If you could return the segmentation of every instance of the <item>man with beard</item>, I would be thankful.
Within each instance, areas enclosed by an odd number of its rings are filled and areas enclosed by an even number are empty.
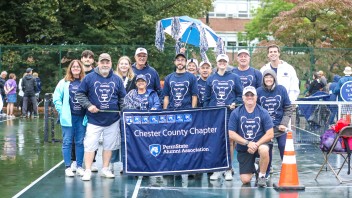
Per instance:
[[[118,111],[122,108],[123,102],[126,92],[121,78],[114,74],[112,69],[112,64],[110,54],[104,53],[99,56],[98,67],[95,69],[83,79],[76,94],[76,98],[83,108],[87,108],[88,123],[84,140],[84,145],[85,155],[84,157],[86,169],[82,179],[84,181],[89,181],[91,178],[91,168],[94,157],[94,152],[98,149],[99,139],[102,134],[103,139],[103,167],[101,171],[101,176],[108,178],[114,178],[115,176],[109,168],[110,158],[111,160],[112,150],[116,150],[119,146],[120,133],[119,124],[120,115]]]
[[[196,77],[192,74],[186,71],[186,59],[187,61],[185,54],[180,53],[175,56],[174,63],[176,67],[176,71],[170,74],[165,78],[164,89],[163,88],[164,101],[163,108],[166,109],[196,108],[197,106],[197,96],[198,92],[197,81]]]

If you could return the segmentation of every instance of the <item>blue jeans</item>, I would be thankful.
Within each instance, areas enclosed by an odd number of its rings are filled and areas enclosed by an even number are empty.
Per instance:
[[[287,133],[286,133],[282,135],[277,137],[276,138],[278,144],[278,148],[280,153],[281,160],[283,160],[283,157],[286,143]],[[266,175],[269,175],[270,173],[272,160],[272,156],[273,144],[269,144],[269,156],[270,158],[268,166],[266,173]]]
[[[75,149],[77,165],[78,167],[82,167],[84,154],[84,149],[83,142],[86,130],[86,127],[82,125],[84,116],[78,116],[72,115],[72,127],[70,127],[62,126],[62,133],[63,139],[62,146],[62,150],[64,161],[66,167],[70,166],[71,162],[71,153],[73,140],[75,140]]]

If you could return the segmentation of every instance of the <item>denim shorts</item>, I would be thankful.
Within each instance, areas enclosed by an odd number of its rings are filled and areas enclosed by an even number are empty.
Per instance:
[[[16,94],[8,94],[7,97],[7,103],[16,103],[17,102],[17,98]]]

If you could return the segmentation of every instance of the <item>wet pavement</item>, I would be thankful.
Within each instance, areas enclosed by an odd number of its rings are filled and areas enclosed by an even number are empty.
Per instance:
[[[243,186],[239,180],[237,159],[234,165],[234,181],[225,181],[223,177],[215,181],[211,181],[206,173],[188,177],[174,176],[165,176],[160,178],[150,177],[135,177],[117,174],[115,179],[108,179],[100,177],[99,173],[93,173],[92,181],[84,182],[77,176],[70,178],[64,176],[64,166],[62,162],[61,143],[43,143],[43,119],[17,119],[3,120],[0,124],[0,144],[1,148],[0,169],[0,197],[11,197],[17,194],[20,197],[130,197],[134,196],[139,197],[236,197],[334,197],[352,197],[352,182],[340,184],[331,171],[324,172],[315,180],[316,175],[323,161],[323,156],[317,144],[304,140],[318,139],[319,133],[299,130],[294,134],[296,156],[298,167],[300,183],[306,187],[305,191],[293,192],[278,192],[271,186],[279,181],[281,165],[276,144],[274,148],[274,157],[273,168],[274,172],[267,183],[268,188],[256,188],[254,179],[248,186]],[[342,163],[342,158],[335,155],[330,158],[331,165],[338,165]],[[340,174],[346,179],[352,179],[352,175],[347,175],[347,165]],[[101,167],[101,153],[98,153],[98,167]],[[62,136],[58,132],[56,137]]]

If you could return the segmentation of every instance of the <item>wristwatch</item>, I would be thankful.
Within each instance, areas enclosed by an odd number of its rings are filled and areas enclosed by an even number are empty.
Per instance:
[[[245,145],[246,146],[248,146],[249,142],[250,141],[246,140]]]

